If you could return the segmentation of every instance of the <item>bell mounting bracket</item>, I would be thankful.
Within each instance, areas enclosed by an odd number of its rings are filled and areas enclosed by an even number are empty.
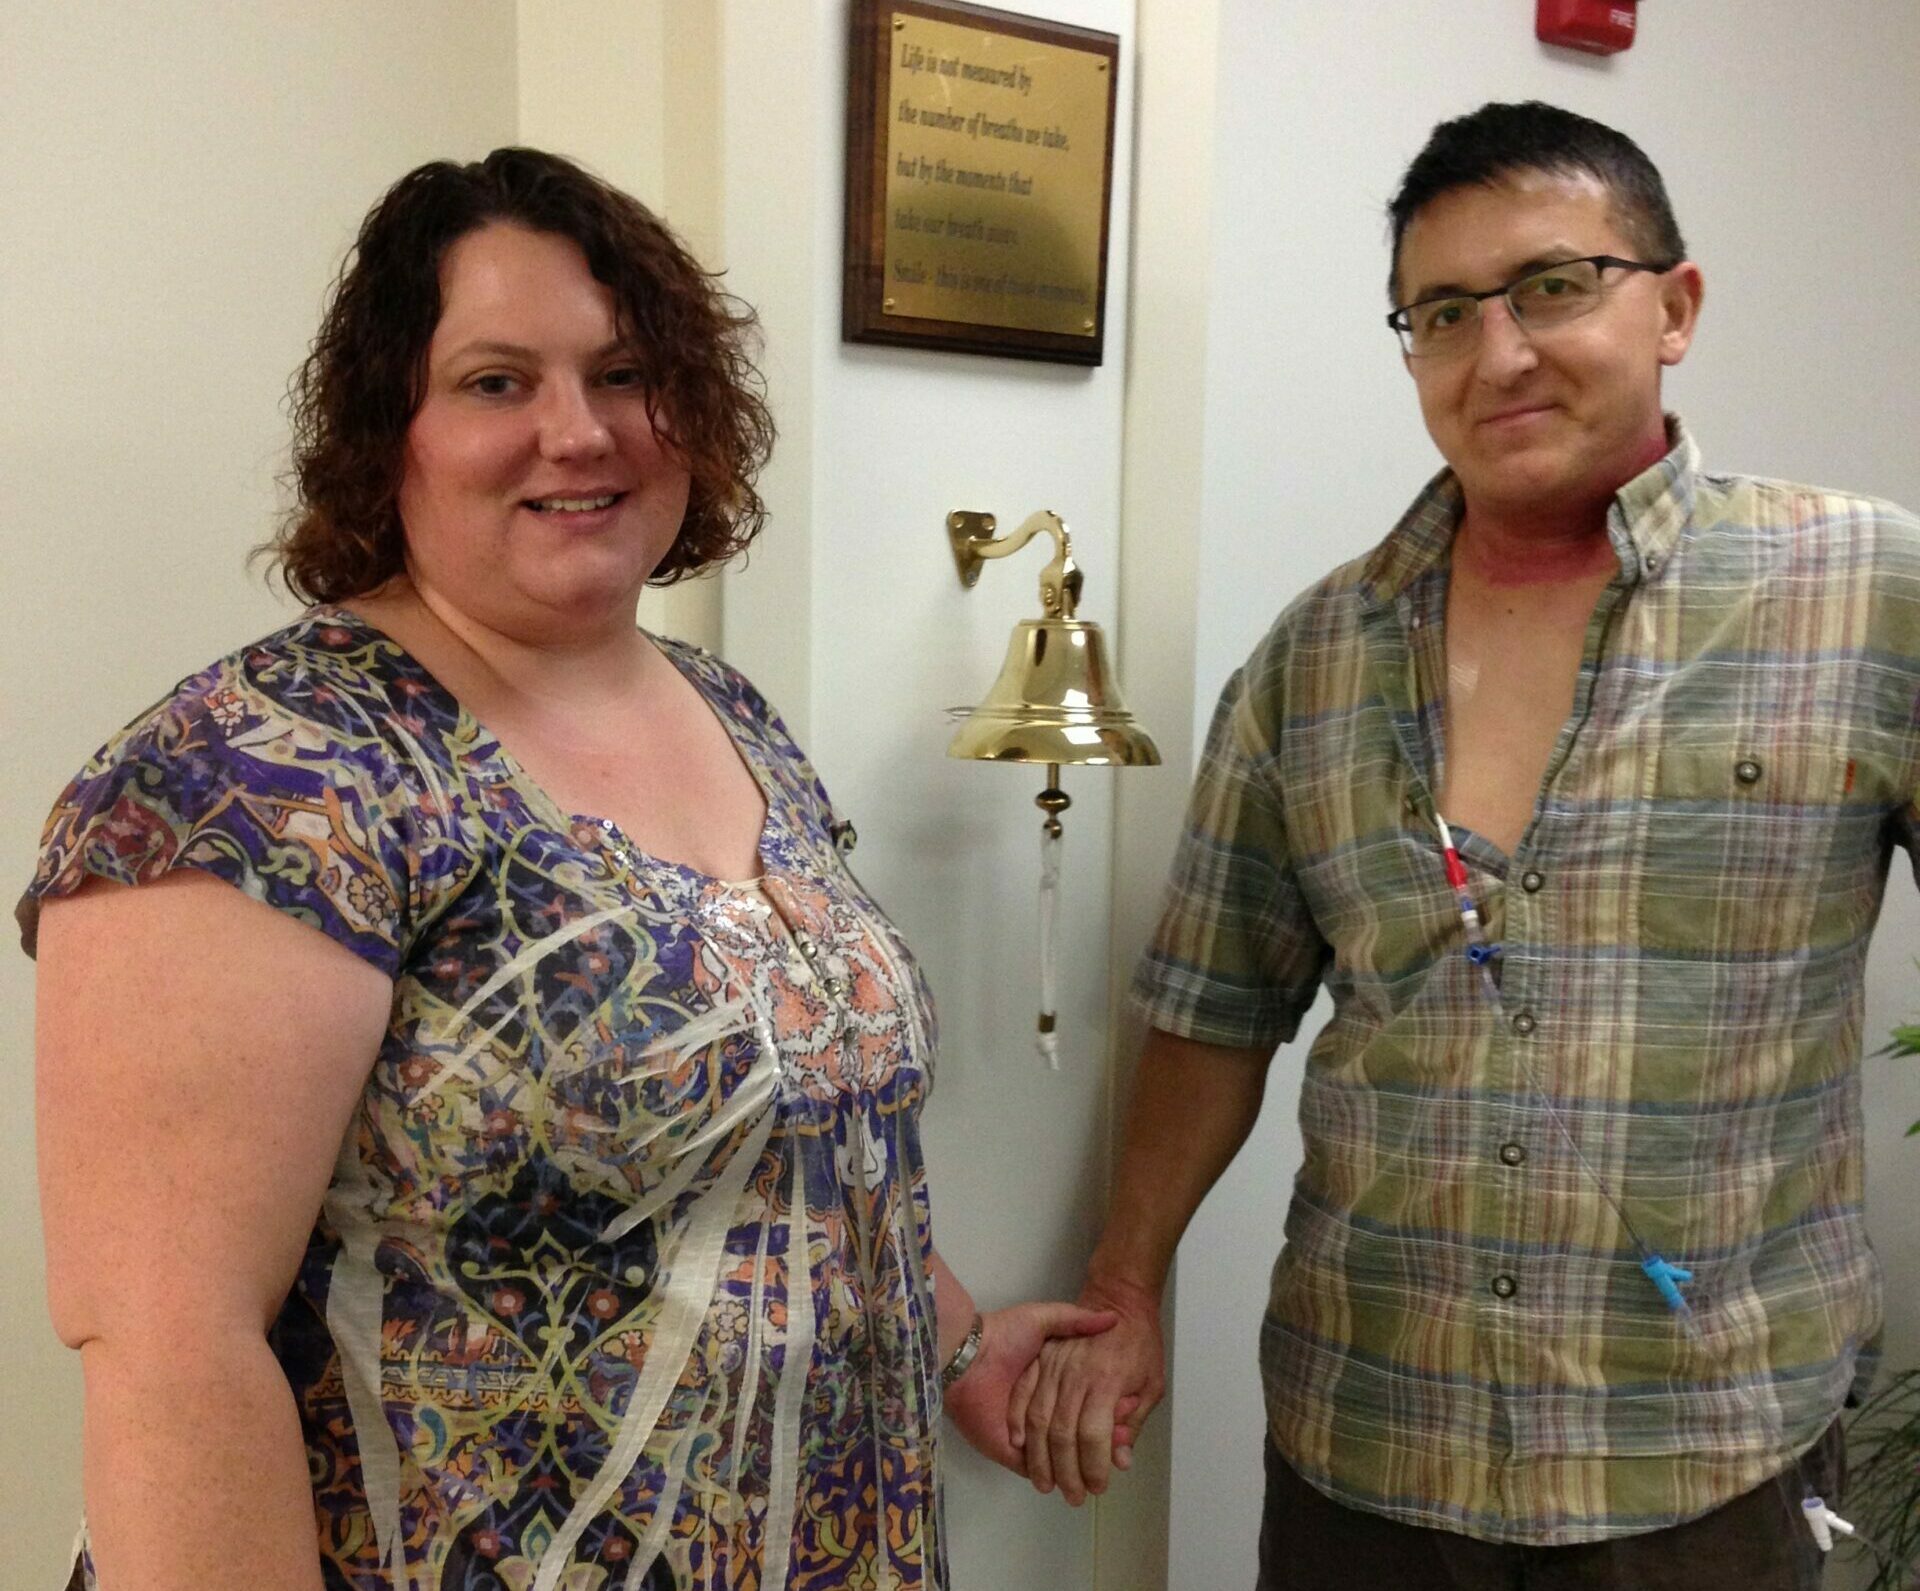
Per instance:
[[[1013,554],[1042,532],[1050,533],[1056,544],[1055,555],[1039,576],[1043,611],[1051,619],[1071,619],[1075,614],[1084,578],[1073,558],[1069,531],[1060,516],[1051,510],[1038,510],[1006,537],[996,537],[997,516],[985,511],[954,510],[946,517],[946,530],[961,583],[969,590],[976,585],[983,561]]]

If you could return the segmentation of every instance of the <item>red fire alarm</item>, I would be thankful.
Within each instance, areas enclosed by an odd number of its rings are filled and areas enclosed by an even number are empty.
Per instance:
[[[1630,48],[1635,38],[1637,0],[1538,0],[1536,16],[1536,37],[1542,41],[1598,54],[1613,54]]]

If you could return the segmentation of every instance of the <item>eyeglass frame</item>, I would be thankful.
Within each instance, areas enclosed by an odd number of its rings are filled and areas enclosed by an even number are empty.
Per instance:
[[[1451,292],[1434,295],[1393,309],[1384,319],[1401,344],[1404,356],[1410,358],[1432,358],[1433,354],[1416,353],[1410,345],[1412,329],[1409,318],[1411,311],[1424,305],[1465,300],[1480,304],[1491,298],[1507,298],[1509,312],[1516,326],[1527,332],[1526,321],[1508,296],[1515,287],[1545,273],[1574,264],[1594,264],[1602,273],[1607,267],[1663,275],[1677,268],[1679,260],[1663,266],[1604,254],[1550,262],[1525,271],[1499,287],[1481,292]],[[1476,309],[1476,324],[1484,324],[1484,319]],[[1459,351],[1463,352],[1472,344],[1465,344]]]

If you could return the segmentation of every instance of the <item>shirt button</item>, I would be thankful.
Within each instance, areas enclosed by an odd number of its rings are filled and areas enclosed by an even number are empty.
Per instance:
[[[1745,758],[1736,765],[1735,774],[1738,781],[1744,785],[1752,785],[1758,782],[1762,776],[1762,765],[1757,761]]]
[[[1513,1031],[1523,1037],[1529,1036],[1535,1031],[1537,1024],[1532,1014],[1526,1011],[1521,1011],[1512,1018],[1511,1025]]]
[[[1527,1157],[1525,1148],[1517,1142],[1509,1142],[1502,1145],[1498,1151],[1500,1160],[1506,1165],[1516,1167],[1522,1165]]]
[[[1490,1289],[1495,1296],[1503,1300],[1512,1298],[1517,1291],[1517,1283],[1511,1275],[1500,1274],[1491,1279]]]
[[[1544,876],[1540,871],[1530,869],[1522,874],[1521,883],[1523,890],[1529,893],[1538,892],[1544,885]]]

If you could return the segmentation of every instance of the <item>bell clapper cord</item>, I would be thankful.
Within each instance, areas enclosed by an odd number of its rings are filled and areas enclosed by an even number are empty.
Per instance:
[[[1059,1070],[1057,1027],[1057,970],[1058,958],[1057,925],[1063,831],[1060,816],[1071,804],[1071,799],[1060,787],[1060,764],[1049,764],[1047,788],[1034,798],[1044,815],[1041,844],[1040,924],[1041,993],[1036,1042],[1038,1052],[1052,1070]]]
[[[1643,1238],[1611,1185],[1593,1164],[1537,1074],[1524,1046],[1516,1050],[1529,1088],[1580,1167],[1611,1208],[1636,1251],[1643,1273],[1707,1360],[1719,1358],[1680,1284],[1693,1281],[1692,1271],[1663,1257]],[[1466,958],[1478,972],[1481,985],[1494,1012],[1502,1011],[1499,986],[1492,965],[1502,954],[1502,945],[1488,942],[1483,920],[1471,895],[1467,873],[1449,827],[1436,808],[1432,813],[1440,840],[1445,871],[1464,928]],[[1881,1547],[1832,1510],[1802,1477],[1801,1513],[1821,1554],[1831,1551],[1835,1534],[1851,1537],[1869,1549],[1885,1566],[1894,1567],[1892,1559]],[[1743,1380],[1731,1375],[1727,1378],[1768,1428],[1776,1449],[1785,1456],[1788,1468],[1800,1472],[1799,1455],[1788,1440],[1780,1415]]]

